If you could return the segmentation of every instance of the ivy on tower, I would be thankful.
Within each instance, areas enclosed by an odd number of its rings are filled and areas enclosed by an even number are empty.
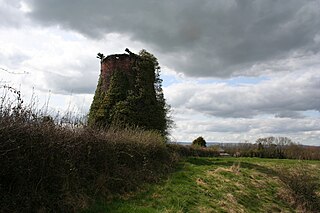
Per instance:
[[[127,54],[116,54],[105,57],[100,52],[97,57],[101,59],[101,72],[93,101],[89,112],[88,125],[98,127],[108,127],[112,126],[123,127],[139,127],[148,130],[154,130],[158,131],[165,136],[168,134],[168,129],[172,123],[168,115],[169,107],[165,101],[162,88],[162,80],[160,77],[160,67],[156,57],[144,50],[142,50],[137,54],[132,53],[130,50],[126,49]]]

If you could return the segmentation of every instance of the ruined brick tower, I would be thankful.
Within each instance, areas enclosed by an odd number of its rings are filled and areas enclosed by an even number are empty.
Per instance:
[[[127,54],[116,54],[105,57],[100,52],[97,57],[101,59],[101,71],[95,95],[89,112],[88,123],[91,126],[111,126],[124,127],[131,126],[140,127],[147,130],[157,130],[165,135],[168,124],[166,115],[167,111],[165,100],[163,96],[161,85],[162,80],[159,77],[160,68],[156,58],[151,54],[144,50],[140,51],[138,55],[133,53],[126,49]]]
[[[108,106],[116,104],[113,100],[114,99],[113,94],[109,90],[111,84],[118,84],[121,88],[122,92],[121,97],[122,98],[116,97],[117,101],[125,99],[129,90],[134,87],[134,83],[137,73],[135,68],[136,64],[139,59],[139,56],[128,51],[130,54],[115,54],[107,56],[108,57],[101,56],[101,67],[99,79],[95,94],[94,99],[91,105],[88,121],[89,125],[95,125],[98,123],[110,123],[110,111]]]
[[[105,92],[109,89],[111,77],[112,77],[114,72],[123,72],[131,78],[134,77],[135,73],[134,67],[136,62],[138,58],[137,55],[133,54],[113,54],[115,55],[110,55],[105,58],[101,60],[101,72],[100,76],[102,85],[101,86],[102,91]]]

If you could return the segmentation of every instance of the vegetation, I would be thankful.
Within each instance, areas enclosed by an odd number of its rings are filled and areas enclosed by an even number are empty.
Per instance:
[[[263,211],[293,211],[298,209],[313,211],[319,207],[319,163],[310,162],[295,168],[297,161],[283,160],[272,161],[268,160],[229,158],[221,159],[213,158],[220,154],[212,149],[198,146],[182,146],[175,144],[166,144],[163,137],[154,131],[142,131],[138,129],[104,129],[96,130],[82,125],[67,123],[65,119],[56,120],[56,118],[39,113],[30,106],[25,106],[21,98],[21,93],[8,86],[7,91],[16,95],[16,101],[7,101],[6,97],[2,98],[0,108],[0,199],[1,205],[0,212],[19,212],[23,211],[36,212],[76,212],[90,207],[89,212],[133,212],[179,212],[210,211],[225,212],[231,209],[248,212]],[[172,174],[168,180],[162,180],[175,166],[182,157],[189,157],[183,162],[179,164],[178,171]],[[146,188],[145,183],[160,182],[159,185],[150,186]],[[212,157],[210,158],[190,158],[190,156]],[[93,204],[100,200],[101,205]],[[141,193],[134,194],[136,190]]]
[[[9,86],[2,87],[9,93],[0,98],[0,212],[78,212],[85,209],[90,212],[229,212],[233,211],[244,212],[278,212],[283,211],[316,212],[320,208],[319,191],[320,162],[303,162],[291,160],[277,160],[250,158],[216,158],[220,153],[210,148],[205,148],[206,144],[202,136],[196,139],[193,146],[183,146],[175,144],[166,144],[164,136],[169,124],[166,105],[161,88],[161,81],[157,73],[152,76],[156,79],[152,87],[139,87],[139,96],[127,95],[129,81],[121,85],[118,80],[112,81],[111,89],[101,103],[108,103],[120,97],[125,99],[114,104],[108,113],[117,128],[112,127],[96,129],[87,126],[81,119],[68,121],[68,117],[51,116],[35,109],[32,104],[25,106],[20,92]],[[244,144],[224,148],[230,153],[239,156],[245,156],[269,158],[286,158],[315,159],[320,155],[313,148],[297,145],[287,138],[278,138],[270,137],[257,140],[256,144]],[[136,126],[151,125],[143,130],[136,128],[125,128],[123,124],[127,122],[132,126],[136,121],[142,122]],[[148,120],[146,115],[162,115],[164,123]],[[135,83],[139,85],[145,85],[147,75],[142,74]],[[150,60],[141,61],[139,67],[150,67]],[[172,171],[181,159],[177,171],[164,180],[168,173]],[[104,118],[106,111],[97,112],[97,119]],[[139,57],[153,57],[148,52],[141,52]],[[113,78],[127,78],[119,72]],[[149,100],[150,105],[143,106],[138,104]],[[149,95],[153,90],[155,95],[153,101]],[[158,185],[144,185],[155,182],[161,183]],[[196,157],[212,157],[210,158],[193,158]],[[15,96],[15,100],[9,99]],[[101,204],[95,204],[97,200]]]
[[[280,167],[278,170],[279,179],[289,188],[293,196],[293,200],[289,200],[294,204],[294,206],[299,208],[305,211],[306,210],[313,212],[318,212],[320,208],[320,180],[319,175],[315,175],[315,173],[319,172],[319,167],[314,166],[313,168],[307,163],[302,163],[300,162],[292,168],[284,167]]]
[[[130,75],[122,70],[114,70],[110,78],[110,84],[107,91],[103,91],[102,87],[103,83],[103,78],[101,75],[100,77],[94,99],[89,114],[89,124],[92,126],[99,126],[108,127],[112,126],[123,127],[139,127],[148,130],[154,130],[158,131],[165,136],[168,134],[168,129],[172,123],[168,115],[169,111],[169,107],[165,101],[162,89],[162,81],[160,77],[160,67],[156,58],[151,54],[144,50],[141,50],[139,55],[131,54],[135,59],[135,61],[131,68]]]
[[[98,198],[106,198],[137,189],[142,183],[157,181],[171,170],[176,161],[178,156],[172,154],[167,148],[163,137],[154,131],[143,131],[136,129],[120,129],[96,130],[82,126],[69,125],[62,120],[58,121],[49,116],[44,116],[31,108],[24,106],[19,92],[9,87],[10,93],[16,95],[16,101],[9,101],[8,96],[1,98],[0,113],[0,172],[0,212],[74,212],[87,206]]]
[[[218,157],[220,154],[216,149],[208,148],[197,146],[182,145],[176,144],[167,144],[167,148],[173,153],[177,154],[182,157],[187,157],[191,156],[198,157]]]
[[[290,139],[286,137],[267,137],[265,138],[259,138],[255,144],[248,143],[230,144],[225,144],[221,146],[225,149],[225,151],[234,156],[241,157],[255,157],[268,158],[293,159],[316,160],[320,160],[320,147],[310,146],[306,146],[298,144],[294,142]]]
[[[211,156],[216,153],[211,153],[207,150],[166,144],[163,136],[156,132],[136,129],[117,129],[111,128],[98,130],[87,127],[81,122],[74,123],[75,119],[70,122],[64,117],[58,119],[54,116],[50,116],[34,109],[33,105],[25,106],[21,98],[20,92],[10,87],[5,87],[9,94],[1,98],[0,107],[0,201],[0,212],[76,212],[91,205],[97,200],[111,200],[115,196],[131,192],[140,188],[143,183],[157,182],[172,170],[182,156]],[[11,95],[15,95],[15,99],[10,99]]]
[[[85,212],[187,212],[293,212],[317,212],[317,206],[319,203],[320,194],[319,188],[315,188],[311,189],[315,180],[319,181],[320,173],[320,163],[314,161],[302,162],[295,160],[286,160],[250,158],[191,158],[189,157],[180,163],[176,172],[171,174],[169,178],[156,185],[147,185],[138,193],[121,197],[110,203],[100,203]],[[298,194],[295,185],[289,184],[293,181],[305,181],[299,185],[299,190]],[[312,201],[313,207],[306,205],[306,199]],[[307,173],[299,172],[302,165]],[[298,178],[293,174],[299,174]],[[304,191],[307,186],[308,190]],[[312,192],[309,197],[310,190]]]
[[[199,137],[194,140],[193,139],[192,145],[195,146],[206,147],[206,142],[203,137],[199,136],[201,137]]]
[[[52,211],[65,212],[76,211],[88,205],[97,197],[108,197],[134,190],[142,183],[156,181],[170,170],[176,160],[166,148],[162,137],[153,132],[142,132],[138,130],[119,130],[97,131],[90,129],[70,129],[36,121],[30,123],[30,119],[26,122],[22,118],[0,118],[1,129],[0,138],[1,142],[0,167],[1,172],[0,179],[0,199],[2,212],[22,211]]]

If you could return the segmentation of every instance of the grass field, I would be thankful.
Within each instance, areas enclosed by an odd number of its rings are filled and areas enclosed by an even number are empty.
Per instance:
[[[111,202],[101,202],[85,212],[200,212],[312,212],[317,212],[314,206],[309,208],[304,200],[303,193],[311,194],[306,190],[315,190],[315,197],[312,198],[316,206],[320,196],[320,192],[317,184],[310,187],[304,187],[310,183],[319,183],[320,171],[320,161],[314,161],[283,160],[273,159],[243,158],[187,158],[179,164],[177,170],[169,176],[166,180],[154,185],[146,185],[139,191],[133,194],[128,194]],[[298,191],[294,187],[299,184],[292,182],[292,178],[302,184]],[[317,178],[317,180],[311,178],[313,177]]]

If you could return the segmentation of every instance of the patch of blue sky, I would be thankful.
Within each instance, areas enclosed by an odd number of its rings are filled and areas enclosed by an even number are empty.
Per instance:
[[[167,87],[173,85],[173,84],[182,83],[183,81],[183,80],[178,78],[177,76],[168,74],[161,74],[161,78],[163,81],[163,87]]]
[[[83,39],[79,34],[67,32],[64,32],[61,34],[60,35],[64,40],[69,41],[79,41]]]
[[[258,84],[264,81],[271,79],[265,76],[260,76],[258,77],[236,77],[227,79],[207,78],[194,79],[195,82],[199,84],[213,84],[224,83],[231,86],[247,85]],[[193,79],[191,78],[184,79],[184,78],[177,75],[167,74],[163,74],[162,72],[161,77],[163,81],[163,87],[167,87],[173,85],[173,84],[182,83],[185,81],[193,81]]]
[[[67,30],[62,29],[60,26],[57,26],[49,28],[50,32],[51,33],[57,36],[62,38],[65,41],[80,41],[84,39],[84,38],[81,34]]]
[[[320,118],[320,112],[315,110],[306,110],[308,111],[303,111],[302,114],[307,117],[318,118]]]

